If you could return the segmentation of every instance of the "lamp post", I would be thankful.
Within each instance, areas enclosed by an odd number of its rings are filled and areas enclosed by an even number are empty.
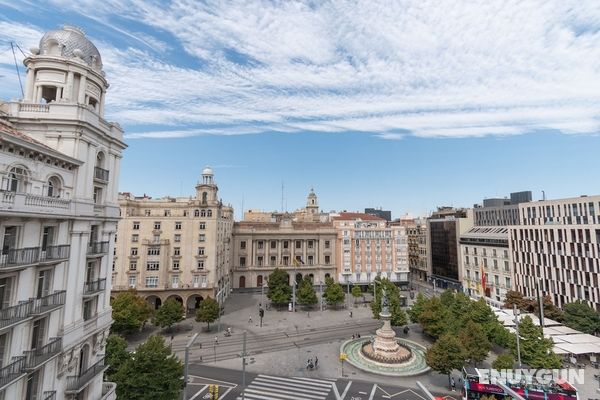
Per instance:
[[[188,375],[189,355],[189,350],[190,348],[198,337],[198,333],[195,333],[185,346],[185,354],[184,375],[184,384],[183,399],[186,400],[187,398]]]
[[[522,366],[521,358],[520,343],[519,321],[519,312],[517,309],[516,304],[513,304],[513,313],[515,317],[516,331],[516,341],[517,347],[518,365],[520,369]]]
[[[322,282],[323,281],[319,280],[320,292],[320,310],[322,313],[323,309],[323,297]]]

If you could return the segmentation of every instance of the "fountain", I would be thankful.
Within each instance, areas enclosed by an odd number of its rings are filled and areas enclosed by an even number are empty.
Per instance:
[[[378,374],[394,376],[412,376],[426,372],[430,369],[425,362],[425,348],[419,344],[405,339],[397,338],[390,322],[391,318],[388,299],[385,288],[382,288],[382,309],[379,315],[383,323],[374,336],[365,340],[360,338],[347,341],[342,346],[341,353],[346,353],[348,362],[360,369]]]

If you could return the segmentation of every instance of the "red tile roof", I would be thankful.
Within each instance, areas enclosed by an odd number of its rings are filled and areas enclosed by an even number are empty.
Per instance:
[[[369,221],[385,221],[385,219],[379,217],[374,215],[363,213],[346,212],[342,212],[337,216],[332,216],[333,221],[334,220],[357,220],[357,219]]]
[[[7,122],[0,119],[0,133],[4,133],[8,135],[12,136],[24,141],[52,150],[54,150],[43,143],[17,130],[13,127]]]

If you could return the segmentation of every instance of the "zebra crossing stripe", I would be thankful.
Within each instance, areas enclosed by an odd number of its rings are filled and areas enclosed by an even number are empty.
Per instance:
[[[306,390],[312,393],[317,392],[328,393],[331,387],[327,388],[317,387],[311,387],[301,382],[295,383],[283,382],[271,380],[267,380],[263,378],[256,378],[255,380],[257,384],[267,384],[276,385],[276,387],[280,387],[285,386],[293,390],[299,389],[302,390]]]
[[[301,396],[298,394],[283,390],[271,389],[268,391],[268,395],[283,399],[295,400],[298,399],[325,399],[327,396],[321,396],[307,395],[305,394]],[[265,391],[257,389],[251,388],[246,389],[246,393],[265,394]]]
[[[330,389],[331,387],[331,382],[312,382],[306,381],[304,380],[299,382],[299,378],[285,378],[273,376],[264,375],[260,375],[257,377],[268,379],[280,381],[285,382],[289,382],[293,384],[308,385],[322,388],[326,389]]]
[[[332,382],[309,378],[305,378],[299,377],[289,378],[266,375],[259,375],[244,389],[244,398],[248,400],[325,400],[332,388]],[[241,396],[237,396],[237,400],[241,400]]]
[[[288,392],[292,390],[300,395],[304,393],[311,394],[320,394],[327,395],[328,391],[314,390],[302,388],[291,387],[287,387]],[[257,382],[253,382],[252,386],[260,387],[266,390],[270,388],[278,389],[285,388],[287,386],[277,383]]]

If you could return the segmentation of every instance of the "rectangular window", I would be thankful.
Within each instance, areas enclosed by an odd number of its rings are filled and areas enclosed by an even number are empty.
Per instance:
[[[314,245],[314,241],[313,240],[309,240],[307,246],[308,244],[308,248],[311,249],[312,249]]]
[[[161,222],[159,221],[155,222],[154,223],[154,229],[156,230],[160,230],[161,228]]]
[[[132,271],[136,271],[137,269],[137,261],[131,261],[130,264],[129,269]]]
[[[328,255],[327,254],[324,258],[325,264],[328,265],[330,264],[330,256]]]
[[[159,243],[160,241],[160,235],[153,235],[153,242],[155,243]]]
[[[200,222],[199,225],[199,229],[201,230],[205,230],[206,228],[206,224],[204,222]]]
[[[131,288],[135,288],[136,286],[136,276],[134,275],[130,276],[129,275],[128,282],[128,286]]]
[[[181,235],[179,234],[175,234],[174,237],[174,242],[181,242]]]
[[[165,209],[167,210],[164,210],[164,216],[167,217],[171,216],[171,211],[169,209]]]
[[[132,237],[131,241],[134,242],[138,242],[139,238],[139,235],[137,234],[133,234]]]
[[[50,294],[52,286],[52,270],[47,269],[45,270],[39,271],[38,275],[37,286],[37,298],[41,298]]]
[[[246,265],[246,257],[240,257],[239,261],[240,265],[240,267],[245,267]]]
[[[283,256],[282,262],[283,260],[283,265],[285,266],[289,265],[289,256]]]
[[[246,249],[246,241],[241,241],[240,244],[240,249]]]
[[[275,249],[277,244],[276,241],[271,241],[270,243],[270,247],[271,249]]]
[[[133,224],[133,230],[139,230],[140,226],[140,222],[138,221],[134,221]]]
[[[199,242],[205,242],[206,238],[204,234],[200,234],[199,237]]]
[[[200,276],[198,275],[194,275],[193,278],[193,285],[194,287],[198,287],[200,283]]]
[[[138,248],[136,247],[132,247],[131,250],[131,256],[137,256],[138,254]]]
[[[288,242],[287,240],[283,242],[283,247],[284,249],[288,249],[289,247],[289,240]]]
[[[176,288],[177,286],[178,288],[179,279],[179,275],[172,275],[171,278],[171,286]]]
[[[270,266],[275,266],[276,264],[276,256],[271,256],[270,259]]]
[[[308,265],[313,265],[314,263],[314,259],[312,255],[309,255],[308,258]]]
[[[148,209],[146,209],[145,212],[145,216],[149,216],[151,215],[151,211]]]
[[[179,261],[173,261],[172,269],[175,270],[179,270],[180,266]]]
[[[295,243],[295,247],[296,249],[300,249],[302,246],[302,242],[299,240],[298,239]]]
[[[148,264],[147,265],[146,270],[149,271],[158,271],[159,269],[159,262],[154,261],[150,261],[146,263]]]
[[[205,266],[205,264],[204,260],[199,260],[197,263],[197,269],[199,270],[203,270]]]
[[[262,256],[258,256],[257,259],[257,266],[263,266],[263,258]]]
[[[511,289],[511,279],[508,277],[506,277],[505,280],[505,285],[507,289]]]
[[[102,203],[102,189],[99,187],[94,187],[93,194],[93,200],[94,204],[98,204]]]
[[[54,227],[50,226],[46,226],[48,227],[44,227],[43,231],[42,244],[42,251],[46,251],[46,250],[48,246],[52,246],[54,242]]]
[[[90,320],[96,316],[96,300],[94,299],[90,299],[83,302],[83,317],[84,321]]]
[[[330,241],[328,240],[324,242],[324,245],[325,249],[329,249],[330,247]]]
[[[174,254],[175,256],[179,256],[180,254],[180,247],[174,247]]]
[[[175,230],[181,230],[182,228],[182,223],[180,222],[175,222]]]
[[[257,249],[263,249],[264,244],[263,241],[258,241],[257,244]]]
[[[203,247],[198,247],[198,255],[204,255],[205,253],[205,248]]]
[[[160,247],[156,246],[150,246],[152,247],[148,247],[148,250],[147,255],[150,256],[156,256],[160,255]]]
[[[158,287],[158,277],[154,276],[150,277],[146,277],[145,282],[145,286],[149,288],[154,288]]]

